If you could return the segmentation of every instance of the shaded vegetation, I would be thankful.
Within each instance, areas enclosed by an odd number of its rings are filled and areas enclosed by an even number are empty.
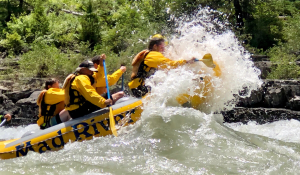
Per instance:
[[[171,33],[174,28],[174,16],[191,15],[201,6],[211,8],[225,13],[234,31],[242,44],[252,53],[267,53],[276,64],[269,78],[299,78],[299,68],[294,61],[298,60],[300,48],[299,43],[300,36],[299,32],[300,26],[300,1],[290,0],[188,0],[117,0],[113,1],[107,0],[0,0],[0,52],[5,53],[1,55],[8,55],[7,59],[20,56],[20,67],[26,76],[41,77],[63,77],[72,72],[81,61],[97,54],[106,53],[108,57],[108,70],[111,72],[117,69],[122,64],[126,64],[128,68],[125,76],[129,79],[131,58],[137,53],[145,48],[150,36],[156,33]]]

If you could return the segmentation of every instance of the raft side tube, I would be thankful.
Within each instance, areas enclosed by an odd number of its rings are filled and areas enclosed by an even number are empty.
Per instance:
[[[21,144],[25,142],[49,133],[60,130],[67,127],[72,126],[85,120],[87,120],[93,118],[97,116],[102,115],[109,112],[109,108],[107,107],[105,108],[104,108],[86,115],[82,117],[77,118],[51,127],[44,130],[37,130],[39,131],[35,133],[30,135],[25,136],[10,143],[6,144],[5,148],[6,148]],[[141,100],[142,99],[132,97],[128,100],[117,104],[112,106],[113,110],[116,110],[124,107],[133,103],[135,103]]]

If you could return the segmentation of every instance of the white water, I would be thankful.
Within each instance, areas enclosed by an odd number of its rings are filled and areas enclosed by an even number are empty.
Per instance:
[[[222,116],[212,113],[225,108],[230,109],[233,103],[227,103],[235,100],[234,95],[246,88],[250,90],[255,89],[262,84],[258,77],[259,71],[253,67],[253,63],[249,59],[249,54],[239,45],[232,32],[226,31],[224,25],[215,21],[225,32],[218,34],[214,32],[207,10],[200,10],[198,15],[187,23],[184,19],[179,20],[178,35],[172,37],[166,56],[176,60],[180,58],[189,59],[193,56],[200,58],[207,52],[211,53],[213,57],[220,65],[223,73],[220,78],[213,77],[211,69],[207,68],[201,63],[197,63],[190,67],[186,66],[166,72],[158,71],[147,83],[152,86],[152,98],[146,101],[141,120],[131,126],[122,129],[119,133],[119,137],[108,136],[82,142],[68,143],[65,148],[59,151],[40,154],[31,152],[25,157],[0,161],[0,174],[114,174],[277,174],[298,174],[300,167],[300,152],[298,130],[300,123],[294,120],[276,122],[264,125],[258,125],[252,122],[246,125],[240,124],[223,124]],[[215,92],[207,97],[207,103],[203,104],[206,113],[190,108],[183,108],[177,104],[175,97],[183,92],[193,95],[193,89],[203,86],[195,81],[201,77],[211,77]],[[0,139],[6,139],[17,138],[28,130],[37,129],[36,124],[27,127],[7,128],[0,128],[1,135]],[[199,75],[194,72],[200,69],[204,72]]]

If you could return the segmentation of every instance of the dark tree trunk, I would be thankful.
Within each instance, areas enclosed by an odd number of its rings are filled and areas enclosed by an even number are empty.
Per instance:
[[[242,8],[240,4],[240,0],[234,0],[235,13],[236,21],[236,27],[237,29],[241,29],[244,25],[243,18],[243,13]]]
[[[23,8],[24,0],[20,0],[19,3],[19,8],[20,14],[23,10]]]
[[[9,0],[7,0],[7,16],[5,20],[7,22],[9,22],[12,14],[11,5]]]

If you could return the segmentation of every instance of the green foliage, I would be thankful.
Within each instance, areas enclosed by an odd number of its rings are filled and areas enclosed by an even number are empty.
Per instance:
[[[48,14],[49,22],[49,39],[50,39],[48,43],[54,43],[57,48],[62,47],[72,47],[76,44],[78,43],[79,33],[79,29],[80,31],[81,27],[78,17],[77,17],[71,14],[67,14],[60,11],[58,17],[57,14],[53,12]]]
[[[47,17],[45,13],[45,8],[44,10],[43,4],[41,0],[37,0],[35,3],[33,14],[33,21],[34,21],[32,25],[32,30],[31,30],[35,37],[36,38],[40,36],[46,35],[49,31],[49,22]]]
[[[174,16],[179,17],[184,14],[193,16],[194,12],[200,6],[207,7],[223,12],[224,16],[217,16],[219,20],[229,20],[240,41],[253,53],[268,52],[271,59],[278,66],[274,66],[271,78],[289,78],[298,76],[298,68],[293,62],[297,58],[294,53],[300,51],[299,41],[300,19],[300,1],[279,0],[234,0],[230,1],[224,0],[135,0],[118,0],[114,1],[108,0],[30,0],[22,1],[14,0],[0,1],[0,32],[0,49],[17,54],[29,51],[23,55],[20,63],[22,68],[29,76],[50,76],[65,75],[72,72],[75,67],[84,59],[90,58],[97,54],[106,53],[109,72],[113,72],[123,64],[127,65],[127,71],[125,75],[129,80],[132,59],[138,52],[146,48],[150,36],[156,33],[171,34],[174,30]],[[66,10],[74,11],[74,14],[64,11]]]
[[[276,66],[275,65],[272,69],[271,75],[270,73],[269,78],[277,79],[292,78],[298,78],[300,74],[300,69],[298,65],[296,65],[296,61],[299,60],[299,56],[295,54],[300,51],[300,42],[299,44],[300,36],[299,32],[300,28],[300,15],[298,14],[294,14],[293,17],[289,17],[285,19],[284,24],[285,24],[283,30],[283,38],[284,38],[286,42],[282,43],[281,44],[270,49],[268,55],[270,56],[271,60]]]
[[[265,50],[275,45],[276,45],[283,40],[283,36],[282,32],[283,28],[283,22],[282,20],[278,18],[280,14],[284,13],[284,7],[283,9],[279,8],[283,6],[282,1],[272,1],[272,0],[267,3],[262,1],[255,6],[255,8],[252,14],[252,19],[246,22],[246,33],[248,33],[252,36],[250,41],[250,45],[253,47],[261,48]]]
[[[13,15],[11,21],[7,23],[7,26],[6,33],[18,33],[26,43],[30,43],[29,42],[34,40],[34,35],[32,31],[32,25],[34,22],[34,20],[32,14],[30,15],[22,15],[18,18],[17,18],[14,16]]]
[[[94,3],[96,3],[92,0],[90,0],[82,6],[86,13],[85,14],[81,19],[80,22],[82,27],[80,33],[80,38],[81,40],[86,42],[88,41],[91,45],[91,47],[94,47],[96,44],[101,42],[101,35],[100,33],[102,26],[100,22],[100,19],[96,12]]]
[[[73,72],[80,62],[84,60],[82,56],[73,52],[69,51],[67,53],[63,53],[54,46],[49,46],[45,44],[41,43],[35,43],[33,47],[32,51],[22,55],[22,56],[19,62],[20,64],[21,71],[25,72],[27,76],[31,76],[44,77],[53,76],[58,78],[62,78]]]
[[[23,40],[22,40],[20,35],[17,33],[15,32],[11,34],[7,33],[6,35],[6,39],[0,41],[0,45],[4,46],[3,47],[8,49],[11,50],[18,52],[20,52],[22,49],[24,45],[24,44]]]
[[[273,66],[272,71],[268,76],[268,78],[275,79],[290,79],[294,78],[299,77],[300,73],[300,68],[296,63],[297,58],[295,55],[286,53],[282,48],[278,47],[276,47],[271,50],[269,54],[273,63]]]

